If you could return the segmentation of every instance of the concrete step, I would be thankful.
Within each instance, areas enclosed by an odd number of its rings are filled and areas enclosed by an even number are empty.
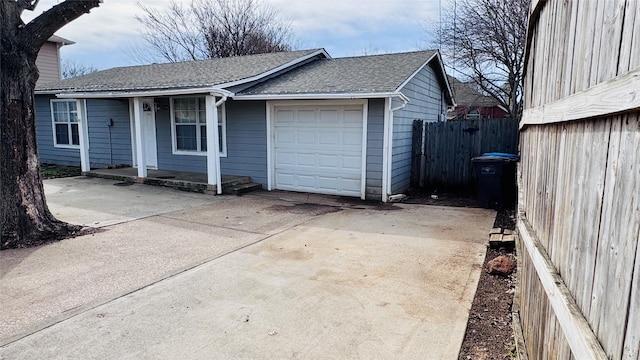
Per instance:
[[[243,194],[262,189],[262,185],[250,182],[251,183],[239,184],[231,186],[223,186],[223,193],[226,194],[235,195],[239,196]]]
[[[243,177],[235,176],[229,176],[223,175],[222,178],[222,183],[223,189],[227,187],[231,187],[233,186],[251,183],[251,178],[248,176],[241,176]]]

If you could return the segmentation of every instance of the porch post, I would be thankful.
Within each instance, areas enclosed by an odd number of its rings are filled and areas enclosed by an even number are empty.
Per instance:
[[[392,113],[391,112],[391,98],[385,98],[383,129],[383,144],[382,167],[382,202],[386,203],[390,194],[389,190],[391,177],[390,170],[390,164],[392,157],[392,150],[391,146],[392,134],[392,128],[390,131],[390,125]]]
[[[206,107],[206,121],[207,155],[207,165],[208,185],[211,186],[216,185],[216,190],[217,194],[222,194],[222,189],[220,169],[220,159],[219,146],[220,142],[218,128],[218,113],[216,103],[215,96],[211,95],[205,95]]]
[[[80,154],[81,170],[82,174],[90,171],[90,163],[88,141],[88,123],[86,107],[86,101],[81,99],[76,99],[76,106],[78,118]]]
[[[133,99],[133,110],[136,142],[135,140],[138,174],[138,178],[139,180],[147,177],[146,150],[145,152],[144,125],[142,122],[142,105],[141,98],[137,97]]]

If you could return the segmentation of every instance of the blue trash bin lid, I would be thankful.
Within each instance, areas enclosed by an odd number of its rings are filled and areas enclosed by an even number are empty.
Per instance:
[[[520,158],[520,155],[507,153],[495,152],[491,152],[487,153],[483,153],[482,156],[501,157],[517,160],[521,159]]]

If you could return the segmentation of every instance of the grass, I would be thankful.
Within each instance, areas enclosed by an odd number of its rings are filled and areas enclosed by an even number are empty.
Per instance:
[[[41,164],[41,176],[45,179],[50,179],[68,177],[79,176],[81,175],[81,171],[80,167],[74,166],[66,166],[50,164]]]

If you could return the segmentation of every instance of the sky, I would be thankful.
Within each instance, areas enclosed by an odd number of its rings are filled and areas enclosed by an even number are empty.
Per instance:
[[[368,54],[411,51],[429,48],[429,36],[425,28],[437,24],[439,17],[439,7],[442,0],[258,0],[269,3],[280,15],[283,20],[291,24],[296,49],[325,48],[332,57],[356,56]],[[138,0],[105,0],[101,5],[62,28],[56,34],[77,43],[61,48],[62,59],[101,69],[139,64],[132,55],[132,49],[143,43],[139,35],[140,26],[134,15],[141,15],[142,11],[137,5]],[[34,12],[25,11],[22,18],[26,22],[63,0],[41,0]],[[168,7],[169,0],[140,1],[158,8]],[[175,0],[187,4],[191,0]]]

